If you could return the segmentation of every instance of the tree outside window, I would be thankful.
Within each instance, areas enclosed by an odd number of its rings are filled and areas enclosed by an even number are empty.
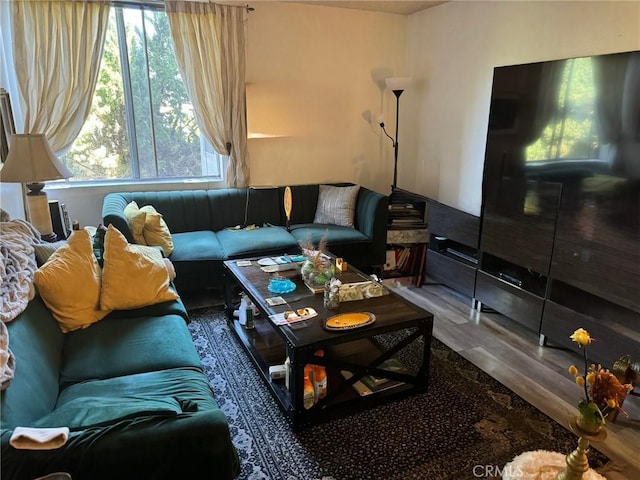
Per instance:
[[[222,159],[201,135],[192,106],[179,73],[174,55],[168,21],[164,11],[144,8],[112,7],[102,61],[91,111],[79,136],[64,157],[64,162],[75,173],[71,181],[135,180],[149,180],[205,177],[212,180],[222,180]]]

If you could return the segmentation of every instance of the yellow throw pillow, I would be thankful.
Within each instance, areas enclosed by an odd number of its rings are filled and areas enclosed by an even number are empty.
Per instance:
[[[127,310],[177,299],[178,295],[170,287],[169,273],[165,265],[162,254],[157,248],[129,244],[123,234],[110,224],[105,235],[104,246],[104,259],[100,300],[100,307],[104,310]]]
[[[129,227],[131,230],[135,243],[143,245],[147,245],[144,237],[143,232],[146,220],[146,212],[140,209],[135,201],[131,201],[124,209],[124,214],[127,220]]]
[[[146,245],[161,246],[163,249],[165,256],[170,256],[174,249],[174,246],[171,233],[161,214],[156,211],[154,207],[150,205],[145,205],[140,210],[146,214],[146,217],[143,234],[145,239]]]
[[[86,327],[102,319],[108,314],[110,310],[100,310],[100,293],[101,271],[93,252],[92,242],[89,232],[83,229],[72,233],[67,242],[53,253],[45,264],[40,267],[35,273],[34,281],[42,299],[58,322],[61,329],[65,333]]]

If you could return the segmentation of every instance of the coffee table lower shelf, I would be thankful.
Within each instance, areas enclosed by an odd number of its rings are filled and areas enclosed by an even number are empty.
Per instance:
[[[230,328],[234,331],[267,387],[273,395],[293,429],[299,429],[368,408],[402,396],[425,391],[427,387],[431,332],[432,323],[426,320],[409,329],[406,337],[388,350],[381,349],[372,339],[364,338],[326,347],[325,355],[321,358],[314,356],[314,352],[292,351],[268,321],[258,316],[255,320],[255,328],[248,330],[235,319],[229,319]],[[371,366],[379,363],[419,338],[424,338],[423,359],[416,371],[405,373],[389,372],[385,374]],[[328,378],[327,396],[308,410],[302,406],[302,385],[303,369],[306,364],[324,364]],[[388,380],[393,383],[394,387],[368,394],[359,394],[353,385],[365,375],[374,373],[378,376],[392,377]],[[292,362],[292,375],[290,379],[290,388],[286,387],[284,379],[270,379],[269,366],[283,364],[288,355]],[[351,372],[352,376],[348,380],[341,372]]]

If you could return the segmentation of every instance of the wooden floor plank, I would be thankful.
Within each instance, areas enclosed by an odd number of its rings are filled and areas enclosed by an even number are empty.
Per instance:
[[[538,346],[538,334],[497,313],[479,312],[471,307],[471,300],[448,288],[427,279],[426,284],[419,288],[405,285],[393,287],[396,292],[434,314],[434,337],[495,378],[524,399],[559,423],[565,423],[576,411],[576,405],[581,393],[567,369],[570,364],[581,365],[582,357],[573,351],[550,346]],[[630,415],[628,419],[620,415],[615,423],[607,423],[607,439],[597,447],[613,460],[612,469],[603,473],[610,480],[640,480],[640,397],[629,396],[623,405]]]

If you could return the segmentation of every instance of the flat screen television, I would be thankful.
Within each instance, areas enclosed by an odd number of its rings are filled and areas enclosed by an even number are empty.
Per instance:
[[[534,218],[531,225],[543,226],[533,233],[541,239],[529,238],[526,255],[530,264],[506,243],[501,244],[497,234],[485,245],[495,257],[520,266],[538,276],[550,278],[640,313],[640,50],[619,53],[496,67],[494,73],[485,157],[483,187],[483,223],[483,229],[512,223],[521,225]],[[540,293],[543,297],[547,284],[541,283]]]

